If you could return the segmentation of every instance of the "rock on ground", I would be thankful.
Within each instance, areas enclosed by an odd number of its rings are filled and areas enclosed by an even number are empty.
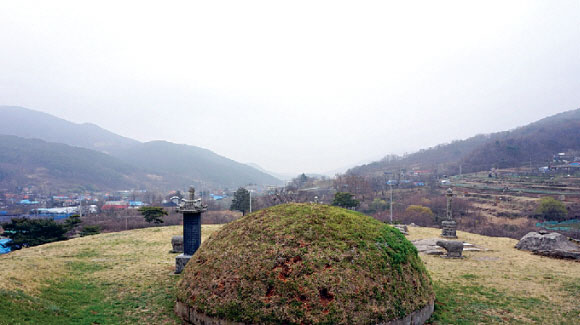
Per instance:
[[[570,240],[565,236],[561,234],[553,232],[554,233],[547,233],[531,232],[522,237],[522,238],[515,247],[516,249],[531,251],[537,254],[553,257],[575,259],[580,260],[580,245]]]

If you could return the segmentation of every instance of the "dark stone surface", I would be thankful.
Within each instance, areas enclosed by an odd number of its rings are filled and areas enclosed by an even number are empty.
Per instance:
[[[187,256],[191,257],[201,245],[201,213],[207,210],[207,205],[203,204],[200,199],[195,199],[195,188],[190,187],[187,199],[182,199],[177,210],[178,212],[183,213],[183,251],[184,253],[176,258],[176,268],[175,273],[180,273],[189,259],[182,256]]]
[[[442,255],[443,257],[452,258],[462,258],[463,246],[463,242],[459,241],[446,241],[440,240],[442,241],[437,241],[437,245],[444,248],[447,252],[447,255]]]
[[[573,251],[557,250],[545,251],[540,250],[532,252],[535,253],[533,254],[539,255],[557,258],[566,259],[580,260],[580,251]]]
[[[201,244],[201,212],[197,212],[193,213],[183,212],[183,229],[184,239],[183,243],[184,249],[184,253],[187,255],[193,255],[197,250]]]

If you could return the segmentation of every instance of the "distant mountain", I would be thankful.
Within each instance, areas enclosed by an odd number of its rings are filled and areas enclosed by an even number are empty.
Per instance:
[[[132,166],[113,157],[103,153],[83,148],[69,146],[64,144],[52,143],[36,139],[27,139],[14,136],[0,135],[0,184],[5,188],[32,186],[42,187],[49,189],[59,188],[64,189],[74,189],[79,188],[96,190],[138,188],[146,185],[148,180],[146,174],[137,170]]]
[[[126,149],[141,142],[121,136],[101,128],[96,125],[88,123],[82,124],[73,123],[46,113],[36,111],[21,107],[9,106],[0,106],[0,134],[12,135],[25,138],[32,138],[41,139],[46,141],[67,144],[73,146],[86,148],[108,153],[115,153]]]
[[[177,188],[192,185],[206,185],[214,187],[235,187],[249,184],[268,185],[278,185],[282,182],[274,177],[247,165],[237,162],[214,153],[209,150],[193,146],[175,144],[163,141],[155,141],[144,143],[112,133],[93,124],[77,124],[40,112],[21,107],[9,106],[0,106],[0,134],[10,135],[23,138],[38,139],[99,151],[108,154],[118,162],[122,162],[134,170],[144,171],[157,180],[154,184],[164,189]],[[57,147],[44,147],[45,151]],[[143,183],[152,184],[146,179]],[[77,164],[82,162],[76,159]]]
[[[287,181],[297,176],[297,175],[290,173],[284,173],[272,172],[267,170],[263,168],[259,165],[255,163],[246,163],[247,165],[252,167],[262,172],[273,176],[280,180]]]
[[[461,165],[463,172],[473,172],[487,170],[493,167],[502,168],[529,166],[531,160],[533,166],[546,165],[551,161],[554,153],[566,151],[580,151],[580,108],[551,116],[525,126],[508,131],[484,135],[478,135],[464,140],[460,140],[422,150],[404,157],[387,156],[382,160],[352,168],[346,173],[362,175],[381,175],[385,171],[393,171],[402,168],[408,169],[413,168],[433,170],[443,174],[458,174]]]
[[[114,155],[124,161],[140,167],[147,171],[161,174],[168,178],[173,185],[186,186],[193,184],[226,186],[232,188],[249,184],[270,185],[279,185],[282,181],[252,167],[232,160],[216,154],[209,150],[193,146],[173,143],[164,141],[153,141],[133,146]]]

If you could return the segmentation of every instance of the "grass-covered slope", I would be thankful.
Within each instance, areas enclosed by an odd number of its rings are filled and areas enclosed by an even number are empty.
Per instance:
[[[173,274],[176,254],[169,254],[171,237],[182,232],[181,226],[150,228],[91,236],[24,249],[0,256],[0,324],[181,324],[173,312],[179,276]],[[464,252],[465,259],[459,260],[420,255],[432,278],[436,295],[435,312],[428,323],[439,324],[482,324],[493,323],[526,324],[576,324],[580,318],[580,263],[543,257],[515,249],[516,239],[489,237],[458,231],[459,239],[490,249],[482,252]],[[440,229],[410,227],[409,239],[435,238],[440,234]],[[202,240],[220,227],[203,225]]]
[[[0,256],[0,324],[179,324],[173,312],[176,284],[180,277],[173,274],[176,254],[169,254],[171,237],[183,232],[180,226],[150,228],[89,236],[23,249]],[[202,233],[203,240],[220,226],[204,225]]]
[[[206,316],[247,323],[285,323],[372,324],[403,317],[427,305],[434,297],[431,281],[413,245],[397,230],[363,214],[331,206],[306,204],[288,204],[265,209],[228,224],[206,241],[187,266],[179,286],[178,299]]]

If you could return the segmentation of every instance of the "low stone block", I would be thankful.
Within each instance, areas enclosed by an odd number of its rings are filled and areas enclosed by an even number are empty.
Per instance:
[[[462,258],[463,246],[463,242],[459,241],[437,241],[437,245],[444,248],[447,252],[447,255],[442,255],[442,257],[451,258]]]
[[[442,227],[442,231],[441,236],[445,238],[453,238],[451,239],[457,238],[456,232],[457,226],[457,225],[455,221],[442,221],[441,225]]]
[[[406,225],[396,224],[392,226],[396,228],[399,230],[399,231],[405,235],[408,235],[408,227]]]
[[[176,257],[176,265],[175,274],[180,274],[183,270],[188,262],[191,258],[193,256],[189,255],[181,254]]]

